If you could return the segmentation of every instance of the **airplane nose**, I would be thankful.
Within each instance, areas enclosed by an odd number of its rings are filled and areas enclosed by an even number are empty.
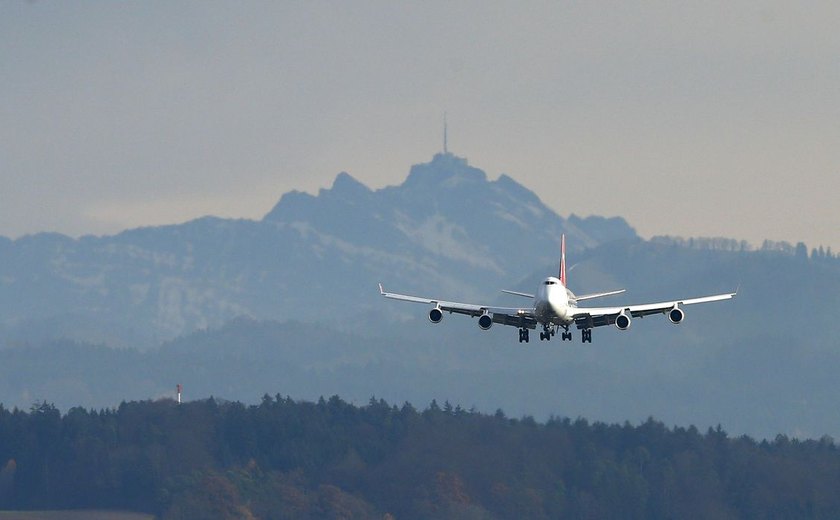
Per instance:
[[[556,292],[554,292],[549,295],[549,303],[555,316],[556,316],[566,321],[569,312],[568,305],[568,301]]]

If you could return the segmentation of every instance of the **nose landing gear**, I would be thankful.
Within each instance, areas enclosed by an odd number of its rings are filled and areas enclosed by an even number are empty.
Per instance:
[[[540,333],[540,340],[544,340],[549,341],[551,340],[552,336],[555,336],[556,328],[551,327],[548,325],[544,325],[543,327],[544,331]]]
[[[561,326],[564,330],[564,331],[561,335],[562,341],[572,341],[572,334],[569,330],[569,326],[567,325],[561,325]]]

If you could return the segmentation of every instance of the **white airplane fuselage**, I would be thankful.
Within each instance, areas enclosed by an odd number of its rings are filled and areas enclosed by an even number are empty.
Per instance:
[[[568,325],[574,321],[573,314],[574,310],[570,297],[570,293],[562,283],[559,278],[553,277],[547,277],[540,285],[534,298],[535,316],[538,322],[545,324]]]

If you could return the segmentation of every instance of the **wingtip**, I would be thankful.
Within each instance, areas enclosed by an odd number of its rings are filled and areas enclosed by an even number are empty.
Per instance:
[[[382,283],[378,283],[379,290],[381,295],[383,295],[385,294]]]

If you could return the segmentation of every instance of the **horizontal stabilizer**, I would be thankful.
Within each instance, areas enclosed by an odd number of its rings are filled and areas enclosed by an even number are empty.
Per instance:
[[[620,294],[625,292],[625,288],[620,290],[616,290],[607,292],[588,294],[574,297],[575,301],[581,301]]]
[[[506,290],[501,290],[501,292],[508,294],[534,299],[532,298],[536,297],[532,294],[525,293],[516,291]]]

